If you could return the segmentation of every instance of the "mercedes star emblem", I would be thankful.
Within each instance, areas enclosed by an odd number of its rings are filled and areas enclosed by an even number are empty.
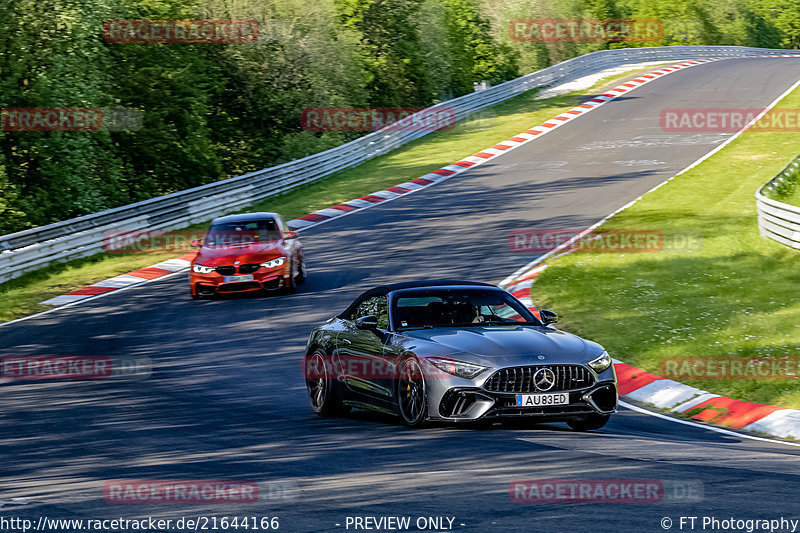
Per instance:
[[[555,372],[548,368],[542,368],[535,373],[533,377],[533,383],[537,390],[542,391],[548,391],[554,387],[556,380]]]

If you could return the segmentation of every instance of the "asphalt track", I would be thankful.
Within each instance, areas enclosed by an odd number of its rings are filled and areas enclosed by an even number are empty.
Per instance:
[[[767,105],[800,78],[800,59],[736,59],[701,65],[667,75],[496,159],[428,189],[312,228],[302,234],[310,269],[310,279],[296,296],[190,301],[184,274],[0,328],[0,354],[133,356],[150,358],[155,369],[149,379],[59,383],[3,383],[0,392],[0,503],[22,496],[28,503],[1,504],[0,517],[109,518],[220,516],[279,516],[281,532],[345,531],[347,516],[455,516],[454,530],[479,532],[566,531],[662,531],[661,517],[671,517],[678,531],[678,516],[800,519],[795,496],[800,490],[800,449],[776,443],[757,442],[673,423],[623,408],[602,431],[576,434],[561,424],[526,427],[406,429],[393,420],[358,411],[346,419],[316,419],[307,404],[300,362],[307,336],[314,325],[343,309],[359,292],[378,283],[429,277],[456,277],[497,282],[533,258],[508,252],[507,235],[516,228],[584,228],[668,178],[724,141],[728,134],[665,133],[659,129],[658,112],[665,107],[757,107]],[[517,479],[674,479],[703,483],[702,500],[643,503],[513,503],[508,494],[509,483]],[[263,498],[255,504],[111,505],[103,499],[104,482],[119,479],[196,480],[241,480],[283,484],[285,497]]]

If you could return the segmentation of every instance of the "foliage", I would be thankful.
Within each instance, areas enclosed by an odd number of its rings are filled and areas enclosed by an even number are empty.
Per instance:
[[[91,131],[0,131],[0,234],[74,217],[230,177],[322,151],[349,141],[365,132],[303,130],[300,116],[307,107],[421,107],[472,92],[475,82],[496,84],[579,54],[612,47],[683,44],[717,44],[780,47],[800,47],[800,0],[479,0],[138,0],[0,0],[0,108],[51,108],[56,107],[125,108],[142,114],[141,129]],[[659,42],[637,43],[516,42],[509,36],[509,22],[515,18],[661,18],[665,31]],[[258,22],[259,40],[249,43],[113,43],[103,38],[103,22],[114,19],[246,19]]]

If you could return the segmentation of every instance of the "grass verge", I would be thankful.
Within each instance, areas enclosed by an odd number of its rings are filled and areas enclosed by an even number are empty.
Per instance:
[[[100,254],[55,265],[28,273],[0,285],[0,300],[3,304],[0,308],[0,323],[53,308],[53,306],[39,304],[47,299],[64,294],[108,278],[142,268],[148,267],[165,260],[175,258],[179,253],[145,255],[131,254],[120,255]]]
[[[774,190],[766,192],[765,196],[781,202],[796,206],[800,206],[800,171],[797,171],[788,177]]]
[[[628,71],[604,78],[589,89],[551,98],[536,100],[537,90],[530,91],[475,114],[472,119],[458,125],[451,130],[431,133],[390,153],[371,160],[357,167],[339,172],[319,181],[293,189],[285,194],[267,198],[243,211],[271,211],[280,213],[287,220],[416,178],[495,144],[546,120],[578,104],[583,95],[602,91],[639,72],[657,69],[657,64],[646,68]],[[53,308],[38,302],[61,295],[93,283],[180,255],[184,252],[153,255],[117,255],[101,254],[35,271],[0,285],[0,323]],[[191,229],[207,228],[208,223],[194,224]]]
[[[699,244],[683,250],[672,247],[657,253],[575,253],[558,259],[540,275],[532,289],[535,304],[561,312],[563,328],[601,343],[616,358],[662,376],[662,364],[672,358],[691,357],[750,358],[800,356],[800,301],[796,297],[800,283],[800,253],[758,234],[754,193],[798,153],[800,133],[748,131],[706,161],[642,198],[639,202],[610,219],[602,228],[624,231],[655,230],[671,236],[701,237]],[[797,379],[693,380],[685,373],[675,379],[708,391],[734,398],[800,409],[800,383]],[[800,107],[800,89],[787,96],[777,107]]]

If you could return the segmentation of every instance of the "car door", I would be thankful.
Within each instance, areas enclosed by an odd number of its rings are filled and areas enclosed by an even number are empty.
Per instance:
[[[411,355],[406,346],[407,337],[401,333],[390,333],[385,336],[385,340],[383,348],[383,356],[387,370],[387,374],[390,374],[393,379],[385,381],[384,384],[390,390],[389,395],[389,400],[394,408],[397,401],[397,377],[399,377],[399,369],[403,361]]]
[[[337,337],[337,351],[334,357],[334,365],[349,391],[359,398],[377,406],[383,407],[391,402],[392,394],[392,370],[388,367],[384,352],[385,341],[388,335],[388,311],[385,295],[374,295],[363,300],[347,318],[343,329]],[[378,317],[378,330],[359,329],[356,325],[357,319],[372,315]]]

